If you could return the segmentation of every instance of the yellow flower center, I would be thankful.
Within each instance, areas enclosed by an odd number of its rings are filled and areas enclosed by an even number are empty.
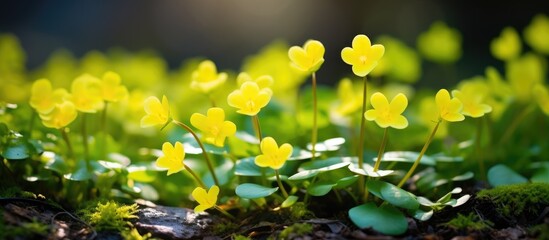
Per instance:
[[[359,59],[360,63],[365,64],[365,63],[367,59],[367,57],[363,55],[364,56],[360,56]]]
[[[220,130],[218,126],[211,126],[209,130],[210,133],[215,136],[218,136],[220,132]]]
[[[246,106],[247,107],[249,111],[253,111],[254,108],[255,110],[255,104],[253,100],[251,99],[247,101]]]

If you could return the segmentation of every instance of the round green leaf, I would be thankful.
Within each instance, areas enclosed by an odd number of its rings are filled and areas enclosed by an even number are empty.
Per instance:
[[[526,183],[527,179],[506,166],[501,164],[500,164],[493,166],[488,172],[488,182],[494,187],[505,185],[521,183]]]
[[[330,192],[333,186],[335,186],[335,184],[327,183],[315,183],[308,186],[307,191],[310,195],[315,196],[323,196]]]
[[[332,151],[336,151],[340,149],[343,144],[345,143],[345,139],[341,137],[336,137],[338,138],[333,138],[325,140],[326,141],[319,142],[315,144],[315,151],[320,152]],[[311,143],[307,144],[307,150],[312,150],[312,144]]]
[[[360,175],[373,177],[377,178],[386,176],[391,174],[395,171],[393,170],[378,170],[376,173],[371,165],[367,164],[363,164],[363,168],[359,168],[357,163],[353,163],[348,166],[349,170],[355,173]]]
[[[333,187],[339,189],[345,188],[349,186],[358,180],[359,177],[356,175],[351,176],[342,178],[337,181],[336,186]]]
[[[387,152],[383,155],[382,160],[383,161],[392,161],[403,162],[414,163],[417,158],[420,154],[418,152],[406,151],[390,151],[392,152]],[[428,165],[432,166],[436,165],[436,161],[432,158],[426,155],[424,155],[420,161],[420,164]]]
[[[296,181],[301,180],[308,179],[318,175],[321,172],[317,170],[302,170],[304,171],[299,171],[299,172],[293,175],[288,178],[290,180]]]
[[[12,160],[22,160],[27,159],[30,157],[32,149],[31,148],[32,146],[27,143],[22,137],[17,137],[9,140],[9,141],[4,148],[2,154],[1,154],[5,159]]]
[[[294,147],[293,150],[291,157],[287,160],[289,161],[293,161],[302,160],[311,159],[313,155],[312,154],[311,152],[301,149],[297,147]],[[316,156],[320,156],[320,153],[316,153]]]
[[[297,202],[298,198],[297,196],[292,195],[288,197],[281,205],[282,208],[286,208],[291,206]]]
[[[376,181],[372,180],[367,182],[368,191],[380,198],[396,206],[408,209],[419,209],[419,203],[416,197],[412,194],[392,184],[386,182],[380,181]]]
[[[239,197],[251,199],[261,198],[266,197],[272,194],[278,190],[278,187],[272,188],[265,187],[260,185],[249,183],[243,183],[245,184],[241,184],[236,187],[235,192]]]
[[[362,229],[371,228],[381,233],[389,235],[399,235],[406,232],[408,225],[407,221],[403,213],[391,205],[384,204],[378,208],[374,203],[370,202],[365,204],[354,207],[349,210],[349,216],[355,225]]]
[[[426,212],[420,209],[418,209],[414,211],[409,215],[411,215],[416,219],[422,221],[426,221],[430,219],[433,215],[434,211],[432,210]]]
[[[66,162],[58,155],[53,152],[47,151],[40,156],[47,161],[44,167],[46,169],[56,172],[60,174],[64,174],[68,172],[68,167]]]

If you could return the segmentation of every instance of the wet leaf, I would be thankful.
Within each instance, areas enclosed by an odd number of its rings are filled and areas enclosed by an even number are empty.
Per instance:
[[[372,180],[367,182],[368,191],[378,197],[396,206],[408,209],[419,209],[419,202],[413,194],[406,191],[392,184],[385,182]]]
[[[371,228],[381,233],[389,235],[399,235],[407,231],[408,224],[404,214],[394,207],[395,206],[385,204],[379,207],[378,207],[372,202],[354,207],[349,210],[349,216],[355,225],[362,229]]]
[[[269,196],[278,190],[278,187],[272,188],[265,187],[260,185],[249,183],[243,183],[245,184],[241,184],[236,187],[235,192],[239,197],[251,199],[261,198]]]
[[[526,183],[528,180],[524,177],[508,167],[502,164],[498,164],[490,168],[488,172],[488,182],[494,187],[505,185],[521,183]]]

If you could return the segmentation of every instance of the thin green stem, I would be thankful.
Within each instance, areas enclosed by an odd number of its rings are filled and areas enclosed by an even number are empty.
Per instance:
[[[88,114],[84,113],[82,115],[82,124],[81,129],[83,148],[83,156],[86,163],[87,170],[90,171],[91,171],[91,164],[89,158],[89,147],[88,143],[87,124],[87,115]]]
[[[483,123],[484,117],[482,117],[477,120],[477,130],[475,142],[475,146],[476,154],[478,159],[480,175],[481,176],[481,180],[486,180],[486,175],[484,161],[482,154],[481,147],[482,136],[483,128]]]
[[[382,158],[387,142],[388,136],[388,131],[389,127],[385,128],[383,138],[379,152],[377,157],[376,162],[374,166],[374,172],[377,172],[379,168]]]
[[[216,205],[214,206],[215,208],[216,209],[224,215],[232,220],[236,220],[236,218],[231,214],[225,210],[220,207]]]
[[[256,136],[261,143],[262,137],[262,133],[258,116],[257,114],[252,117],[254,129],[256,133]]]
[[[317,91],[316,74],[314,71],[312,74],[312,85],[313,105],[313,126],[311,139],[312,149],[312,161],[316,160],[315,159],[316,151],[316,146],[318,135],[317,114],[318,114],[317,103]]]
[[[519,125],[529,113],[533,110],[534,110],[535,106],[531,104],[530,106],[523,108],[523,111],[518,114],[513,120],[513,122],[509,125],[504,133],[501,138],[499,144],[499,146],[501,146],[507,142],[513,134]]]
[[[278,170],[275,170],[276,179],[279,186],[283,194],[284,198],[288,198],[288,196],[289,196],[284,187],[280,179],[279,172]]]
[[[428,148],[434,137],[439,126],[442,121],[443,120],[439,119],[436,124],[432,132],[429,136],[427,141],[423,147],[420,153],[414,163],[410,169],[399,183],[397,187],[402,187],[404,184],[411,176],[419,164],[420,161],[423,156]]]
[[[216,103],[214,98],[213,98],[211,94],[208,94],[208,97],[211,103],[212,107],[216,107]]]
[[[102,113],[101,120],[101,126],[103,134],[102,137],[103,144],[101,144],[101,151],[103,158],[104,158],[106,159],[107,155],[107,132],[107,116],[108,102],[105,102],[105,105]]]
[[[75,158],[75,157],[74,153],[73,148],[66,130],[66,127],[62,127],[64,128],[59,129],[61,133],[62,137],[66,144],[67,145],[67,149],[69,157],[74,160]]]
[[[201,188],[207,189],[206,185],[204,183],[196,174],[192,169],[185,164],[184,163],[184,168],[190,173],[197,182]]]
[[[37,114],[38,113],[34,110],[30,110],[32,111],[30,120],[29,125],[29,138],[32,138],[32,133],[34,128],[34,124]]]
[[[204,146],[196,134],[190,127],[183,123],[176,120],[172,120],[173,123],[181,127],[190,133],[195,139],[199,145],[202,150],[202,153],[206,161],[209,170],[212,175],[215,185],[220,186],[219,182],[215,173],[213,165],[210,159]]]
[[[364,148],[365,126],[365,120],[364,116],[363,116],[366,111],[367,105],[367,80],[366,76],[364,76],[363,83],[363,94],[362,109],[360,117],[361,121],[360,127],[360,131],[358,149],[358,164],[360,168],[363,168],[364,160]],[[364,195],[365,187],[365,176],[361,175],[360,174],[358,181],[358,193],[359,197]]]

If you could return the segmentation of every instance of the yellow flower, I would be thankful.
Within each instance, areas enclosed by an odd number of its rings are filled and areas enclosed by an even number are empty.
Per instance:
[[[68,98],[69,94],[65,89],[59,89],[53,90],[52,86],[50,81],[46,79],[39,79],[32,84],[31,91],[31,97],[29,103],[38,113],[43,114],[48,114],[54,109],[55,105],[64,102],[65,99]]]
[[[436,111],[432,110],[438,108],[434,100],[434,97],[424,97],[420,102],[418,114],[417,116],[423,126],[430,128],[432,128],[433,123],[438,121],[440,118],[440,114]],[[448,136],[448,122],[441,122],[437,131],[434,137],[439,139]],[[425,137],[421,137],[422,140]]]
[[[440,89],[437,93],[435,97],[435,101],[438,109],[440,118],[447,121],[451,122],[455,122],[464,120],[464,116],[461,112],[463,105],[459,99],[455,98],[451,98],[449,92],[445,89]]]
[[[355,75],[362,77],[366,76],[369,73],[377,66],[378,62],[384,54],[385,49],[384,46],[379,44],[371,45],[370,39],[365,35],[358,35],[353,38],[352,44],[352,48],[346,46],[341,52],[341,56],[344,62],[352,66],[352,70]]]
[[[185,154],[183,146],[180,142],[176,142],[172,147],[172,144],[166,141],[162,146],[163,156],[160,156],[156,161],[156,165],[161,168],[167,168],[168,170],[167,175],[172,175],[170,174],[176,173],[184,169],[184,164],[183,159],[184,161]]]
[[[490,105],[484,104],[486,98],[489,92],[489,88],[488,85],[479,79],[479,80],[471,79],[473,80],[469,80],[463,81],[459,84],[459,90],[453,90],[451,95],[458,99],[462,102],[463,106],[462,115],[469,116],[475,118],[481,117],[485,114],[491,112],[492,108]]]
[[[220,190],[218,186],[217,185],[213,185],[207,192],[204,188],[200,187],[195,188],[192,193],[193,198],[200,204],[194,208],[194,212],[196,213],[200,213],[205,211],[205,210],[216,206],[216,204],[218,196]]]
[[[141,127],[148,127],[156,125],[165,125],[169,121],[170,115],[169,103],[167,97],[163,96],[161,104],[159,99],[153,96],[152,96],[145,99],[144,106],[145,111],[146,115],[141,118]]]
[[[505,27],[502,31],[499,37],[493,39],[490,45],[490,49],[493,56],[498,59],[503,61],[510,60],[516,58],[520,55],[522,48],[520,37],[515,29],[511,27]]]
[[[77,111],[73,103],[69,101],[65,101],[59,104],[55,104],[53,109],[49,113],[45,114],[41,114],[39,115],[42,120],[42,122],[46,127],[59,129],[65,127],[75,120],[77,116]]]
[[[70,98],[73,103],[78,111],[89,113],[94,113],[104,108],[104,102],[102,97],[101,82],[98,78],[88,74],[83,74],[78,77],[72,82],[71,87],[71,96]]]
[[[430,27],[428,31],[420,34],[417,40],[417,47],[419,51],[426,59],[440,63],[452,63],[458,60],[461,56],[461,36],[460,32],[447,26],[444,22],[435,22]]]
[[[535,85],[543,83],[546,70],[544,66],[542,58],[532,53],[527,53],[521,57],[507,62],[505,69],[506,69],[506,76],[514,93],[518,101],[525,102],[531,100],[532,94],[532,90]]]
[[[230,106],[240,109],[236,112],[243,114],[251,116],[255,116],[261,109],[267,105],[270,100],[271,96],[271,92],[268,88],[260,89],[257,83],[253,82],[245,82],[239,87],[241,88],[231,92],[228,96],[228,103]]]
[[[246,82],[253,82],[257,83],[257,84],[260,89],[269,88],[271,87],[274,81],[272,77],[269,75],[264,75],[260,76],[257,78],[253,79],[249,74],[245,72],[241,72],[237,77],[237,82],[239,86]]]
[[[406,118],[402,114],[406,108],[408,104],[408,100],[404,94],[400,93],[393,98],[389,104],[388,100],[382,93],[376,92],[371,97],[371,103],[374,108],[365,112],[364,115],[365,118],[370,121],[374,121],[382,128],[392,127],[398,129],[402,129],[408,127],[408,122]]]
[[[540,14],[535,16],[530,24],[525,28],[524,32],[524,36],[525,40],[531,47],[537,51],[546,55],[549,55],[549,17],[543,14]]]
[[[255,159],[255,164],[261,167],[269,167],[275,170],[279,169],[283,166],[286,161],[292,154],[293,149],[291,145],[287,143],[282,144],[279,148],[275,140],[271,137],[266,137],[261,141],[260,145],[261,151],[264,154],[258,155]]]
[[[325,49],[322,43],[316,40],[309,40],[304,44],[303,48],[298,46],[293,46],[288,50],[288,55],[291,61],[291,66],[301,71],[306,72],[316,72],[324,62],[324,57]]]
[[[114,72],[106,72],[103,76],[101,83],[102,92],[102,96],[105,101],[112,102],[117,102],[127,97],[129,92],[125,86],[120,84],[121,80],[119,75]]]
[[[362,87],[354,86],[353,82],[349,78],[344,78],[339,82],[337,90],[337,94],[339,99],[339,103],[336,107],[335,110],[338,114],[342,116],[346,116],[355,112],[359,110],[362,106],[362,90],[356,92],[356,89],[362,89]]]
[[[227,74],[223,72],[218,74],[216,66],[213,62],[209,60],[205,60],[200,63],[197,70],[192,73],[192,78],[191,87],[193,90],[208,94],[214,89],[218,87],[224,83],[227,78]]]
[[[236,132],[236,126],[233,122],[229,121],[225,121],[225,114],[223,109],[214,107],[207,110],[207,116],[199,113],[195,113],[191,115],[190,121],[192,125],[202,131],[204,135],[205,141],[211,144],[215,145],[219,147],[224,147],[224,142],[226,137],[234,135]]]
[[[545,114],[549,116],[549,92],[546,87],[540,84],[539,84],[534,87],[533,92],[535,98],[540,108]]]

